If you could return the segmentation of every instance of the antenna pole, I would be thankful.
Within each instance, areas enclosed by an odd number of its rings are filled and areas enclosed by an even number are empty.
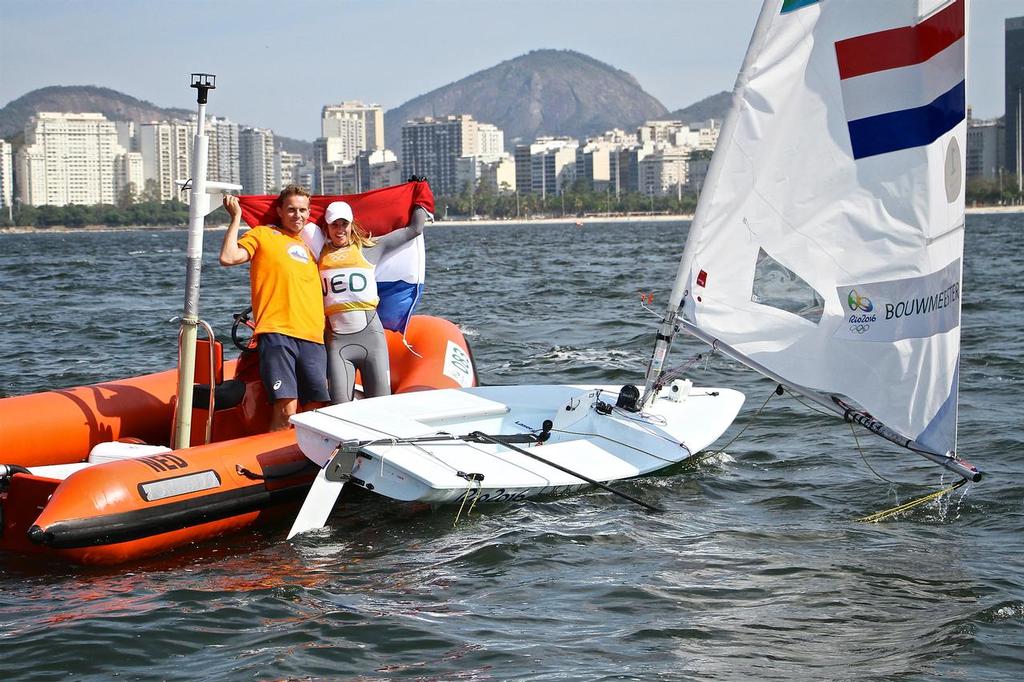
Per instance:
[[[199,320],[198,313],[205,217],[208,212],[210,200],[207,190],[208,140],[205,130],[206,107],[209,90],[215,89],[215,75],[196,73],[191,76],[191,87],[197,89],[198,116],[193,148],[188,237],[186,255],[186,271],[185,298],[179,334],[178,388],[173,449],[189,448],[190,442],[197,331]]]

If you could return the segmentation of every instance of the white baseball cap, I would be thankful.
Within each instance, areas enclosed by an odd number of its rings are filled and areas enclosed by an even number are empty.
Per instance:
[[[328,226],[337,220],[343,219],[351,223],[354,219],[352,210],[350,206],[347,202],[339,201],[328,205],[325,214],[325,221]]]

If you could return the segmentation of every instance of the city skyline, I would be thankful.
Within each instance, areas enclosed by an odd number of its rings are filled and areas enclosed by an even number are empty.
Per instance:
[[[760,6],[760,0],[722,0],[712,3],[683,0],[643,0],[629,3],[593,0],[471,2],[467,0],[434,0],[418,3],[388,0],[367,5],[306,0],[285,11],[265,0],[254,2],[185,0],[170,6],[147,0],[133,2],[52,0],[38,3],[6,2],[0,5],[0,105],[46,85],[93,85],[109,87],[162,107],[194,107],[187,74],[204,70],[218,75],[218,91],[211,97],[211,112],[246,124],[269,127],[281,135],[312,141],[319,136],[320,112],[325,103],[353,99],[382,104],[385,111],[432,90],[537,48],[573,49],[627,72],[671,111],[731,88]],[[1003,112],[1003,30],[1005,18],[1024,13],[1018,0],[978,0],[971,4],[968,100],[978,118],[1000,117]],[[159,16],[159,33],[117,27],[153,25]],[[410,15],[409,29],[395,19],[404,12]]]

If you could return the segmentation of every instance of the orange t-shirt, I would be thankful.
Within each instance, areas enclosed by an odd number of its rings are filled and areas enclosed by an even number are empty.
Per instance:
[[[277,333],[322,344],[324,339],[325,317],[318,268],[315,258],[298,234],[292,235],[274,226],[257,226],[238,239],[238,245],[250,254],[250,282],[256,334]]]

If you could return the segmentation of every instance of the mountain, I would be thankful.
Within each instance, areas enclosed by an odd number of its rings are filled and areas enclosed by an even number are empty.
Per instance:
[[[575,51],[546,49],[532,51],[415,98],[385,113],[386,147],[401,152],[401,125],[412,118],[453,114],[470,114],[478,121],[493,124],[504,131],[506,147],[511,148],[516,141],[531,141],[539,135],[565,135],[582,138],[614,128],[631,129],[646,120],[664,118],[668,110],[657,99],[645,92],[632,75]]]
[[[0,110],[0,138],[20,142],[25,124],[33,114],[43,111],[66,112],[85,112],[100,113],[110,120],[130,120],[142,122],[175,118],[186,119],[195,114],[194,110],[160,107],[151,103],[108,88],[92,86],[50,86],[32,91],[10,102]],[[312,143],[274,135],[286,151],[311,156]]]
[[[732,100],[732,93],[725,91],[716,94],[703,99],[685,108],[669,113],[667,119],[678,120],[689,123],[705,121],[709,119],[716,119],[720,122],[723,121],[730,108]]]

